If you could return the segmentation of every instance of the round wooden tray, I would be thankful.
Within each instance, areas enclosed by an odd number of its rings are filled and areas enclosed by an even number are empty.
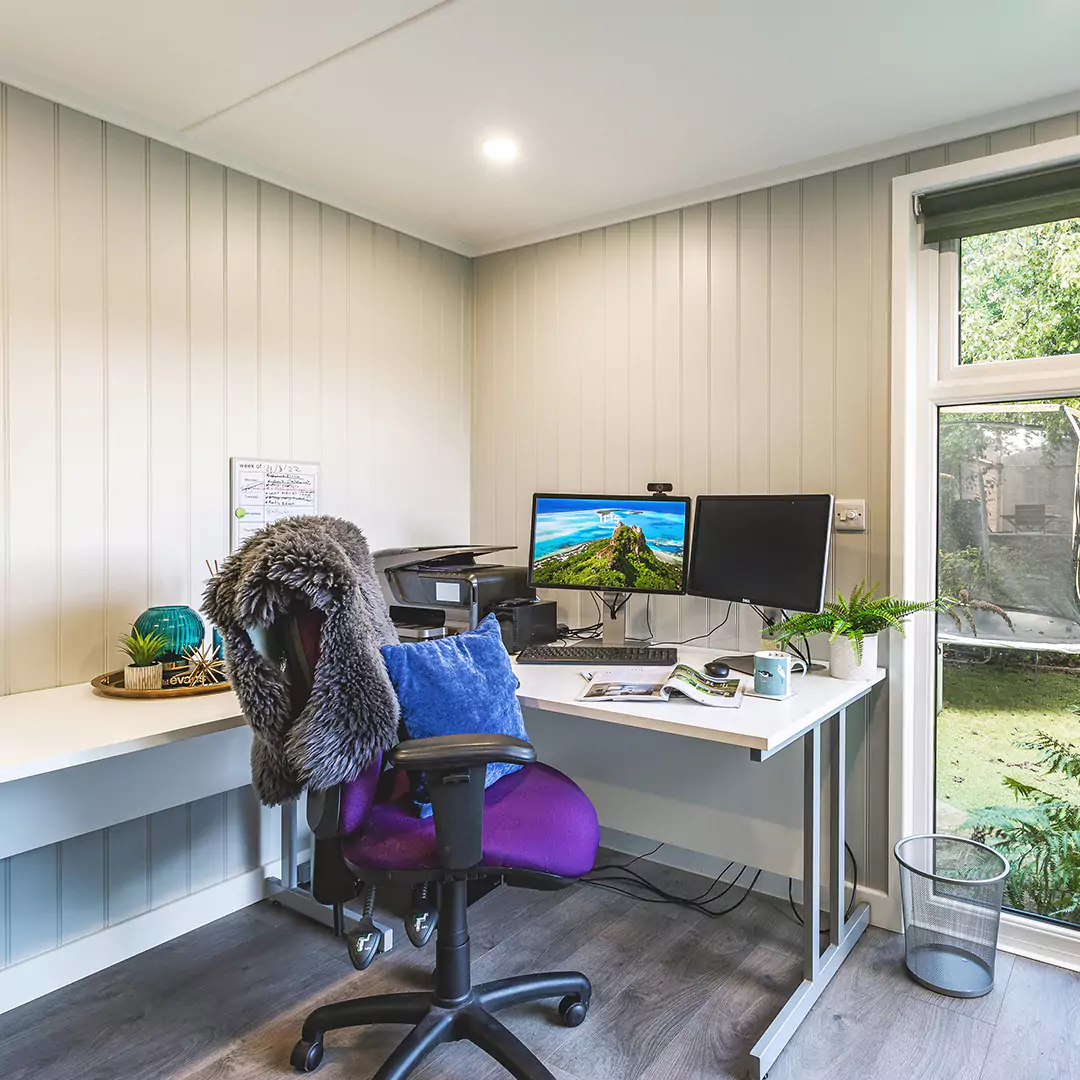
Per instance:
[[[228,681],[196,686],[163,687],[159,689],[145,690],[128,689],[124,685],[124,671],[121,669],[98,676],[91,681],[91,685],[96,692],[106,696],[132,698],[175,698],[220,692],[232,688]]]

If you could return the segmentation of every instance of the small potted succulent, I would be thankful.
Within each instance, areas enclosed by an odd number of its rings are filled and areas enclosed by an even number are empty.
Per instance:
[[[767,633],[779,643],[786,646],[794,638],[806,638],[817,633],[828,633],[830,642],[830,674],[837,678],[866,681],[873,678],[877,667],[878,635],[892,627],[903,634],[903,621],[919,611],[945,611],[956,603],[954,599],[941,597],[925,602],[906,601],[892,596],[877,597],[877,586],[867,589],[865,580],[846,598],[838,592],[836,601],[826,603],[822,611],[815,613],[798,613],[771,627]]]
[[[161,689],[163,668],[159,658],[169,648],[169,643],[163,635],[155,631],[150,631],[143,635],[134,625],[130,633],[121,637],[119,644],[120,650],[128,656],[129,660],[124,673],[124,685],[125,689],[144,690],[152,690]]]

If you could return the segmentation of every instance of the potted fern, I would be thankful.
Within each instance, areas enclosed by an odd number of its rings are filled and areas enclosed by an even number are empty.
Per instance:
[[[838,592],[836,601],[826,603],[820,613],[797,613],[769,629],[769,635],[785,646],[794,638],[806,638],[817,633],[828,633],[830,642],[830,674],[837,678],[866,681],[873,678],[877,665],[879,633],[892,628],[903,634],[903,621],[917,612],[930,610],[943,611],[956,602],[945,597],[923,602],[906,601],[892,596],[877,597],[877,586],[868,589],[864,580],[847,598]]]
[[[169,647],[169,642],[163,635],[155,631],[150,631],[143,635],[134,625],[130,633],[121,637],[119,644],[120,650],[128,656],[129,662],[124,671],[124,685],[126,689],[143,690],[161,689],[163,668],[159,658]]]

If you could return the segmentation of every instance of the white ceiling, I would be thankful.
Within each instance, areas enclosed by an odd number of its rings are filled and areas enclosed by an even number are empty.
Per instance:
[[[0,78],[472,255],[817,169],[1080,106],[1080,4],[1069,0],[917,0],[873,4],[863,0],[253,0],[34,0],[0,0]],[[496,168],[478,154],[479,142],[490,134],[512,134],[522,146],[520,161]]]

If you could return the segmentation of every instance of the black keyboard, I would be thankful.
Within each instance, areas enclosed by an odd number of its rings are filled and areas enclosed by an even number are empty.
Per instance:
[[[517,655],[517,662],[524,664],[560,664],[582,666],[674,666],[677,662],[677,649],[669,647],[623,646],[619,647],[534,645],[525,647]]]

